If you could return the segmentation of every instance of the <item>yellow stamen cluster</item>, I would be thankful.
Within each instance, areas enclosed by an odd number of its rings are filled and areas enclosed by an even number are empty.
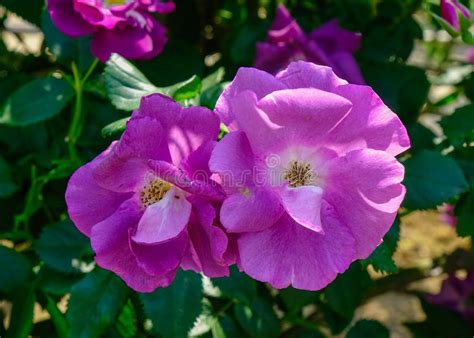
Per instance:
[[[284,179],[289,183],[289,186],[294,188],[311,184],[314,179],[314,174],[312,170],[311,165],[307,163],[301,163],[297,161],[292,161],[290,165],[289,169],[287,169],[284,175]]]
[[[140,197],[142,205],[145,208],[162,200],[165,195],[170,189],[173,186],[169,183],[159,179],[155,179],[148,183],[140,193]]]
[[[110,6],[121,5],[125,4],[129,1],[125,0],[105,0],[104,2],[106,6]]]

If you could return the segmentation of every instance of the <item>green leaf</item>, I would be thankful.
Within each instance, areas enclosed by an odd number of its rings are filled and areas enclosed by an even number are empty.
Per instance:
[[[399,271],[392,257],[393,253],[384,243],[381,243],[376,249],[370,256],[370,257],[365,260],[363,266],[372,265],[375,271],[379,272],[390,273],[395,273]]]
[[[371,63],[363,65],[362,69],[367,82],[393,111],[398,114],[405,123],[414,123],[417,119],[422,107],[426,102],[430,84],[424,70],[413,66],[395,63]]]
[[[240,26],[239,30],[235,30],[233,35],[230,39],[231,43],[229,51],[231,59],[235,64],[240,65],[252,64],[254,60],[255,54],[256,42],[265,40],[265,36],[268,30],[268,22],[262,21],[256,22],[248,22]]]
[[[217,328],[212,327],[213,338],[240,338],[244,336],[243,332],[239,327],[235,320],[231,317],[227,315],[219,316],[219,320],[216,323]]]
[[[132,63],[118,55],[114,54],[107,63],[104,74],[105,84],[108,94],[114,106],[120,109],[130,111],[138,108],[142,97],[155,93],[161,93],[172,97],[178,101],[194,98],[200,93],[201,87],[201,81],[199,77],[195,75],[188,79],[168,87],[157,87],[152,84]]]
[[[434,140],[436,136],[432,131],[425,127],[421,124],[417,122],[409,127],[408,133],[409,133],[411,144],[410,152],[416,152],[420,151],[424,149],[434,149]]]
[[[437,23],[445,30],[454,38],[456,38],[460,33],[448,22],[443,18],[434,13],[430,13]]]
[[[6,334],[6,338],[25,338],[29,337],[33,326],[33,313],[36,300],[35,289],[33,285],[27,283],[22,285],[16,285],[16,291],[12,299],[13,306],[11,314],[10,326],[9,327]]]
[[[51,317],[53,323],[55,327],[59,338],[67,338],[68,336],[69,329],[67,323],[67,322],[63,314],[58,308],[55,301],[50,297],[46,295],[47,301],[46,310],[47,310]]]
[[[180,101],[193,98],[199,94],[201,90],[201,81],[198,76],[194,75],[189,79],[169,87],[162,88],[163,93],[173,97],[176,101]]]
[[[74,95],[74,90],[66,80],[49,77],[32,81],[16,90],[7,100],[0,110],[0,124],[5,124],[11,126],[24,126],[46,120],[58,114],[63,110]]]
[[[72,286],[78,282],[83,278],[82,274],[63,273],[48,267],[47,265],[43,265],[38,275],[37,280],[37,287],[47,294],[51,294],[57,296],[63,296],[70,292]]]
[[[220,96],[229,83],[230,82],[223,82],[205,91],[201,94],[200,101],[200,105],[204,106],[210,109],[214,109],[217,101]]]
[[[242,303],[237,304],[234,309],[235,317],[244,330],[252,337],[277,337],[280,332],[280,324],[270,304],[260,298],[255,298],[249,306]]]
[[[226,277],[212,279],[212,284],[219,288],[224,296],[245,303],[250,304],[257,295],[257,286],[256,282],[245,274],[241,272],[233,265],[230,269],[230,276]]]
[[[221,83],[224,78],[225,74],[225,67],[221,67],[216,70],[216,71],[205,77],[202,81],[202,86],[201,90],[203,93]]]
[[[44,5],[44,0],[29,0],[26,6],[24,2],[16,0],[0,0],[0,6],[2,6],[26,20],[30,22],[39,26],[41,19],[41,12]]]
[[[124,283],[116,276],[113,273],[97,268],[93,272],[89,273],[85,278],[75,285],[72,289],[68,307],[67,318],[70,329],[70,337],[92,338],[101,336],[104,330],[116,322],[116,319],[123,307],[127,297],[128,290]]]
[[[394,23],[386,24],[379,24],[371,29],[369,29],[362,40],[362,47],[359,53],[364,59],[378,61],[384,61],[391,60],[395,58],[400,58],[405,61],[410,55],[414,46],[415,40],[423,38],[422,30],[416,21],[410,16]],[[390,39],[390,43],[387,43],[387,39]]]
[[[414,334],[416,338],[444,338],[448,337],[465,338],[471,338],[473,332],[471,323],[462,318],[459,314],[453,311],[431,304],[426,301],[424,296],[419,297],[424,312],[426,315],[426,321],[419,323],[404,323]]]
[[[149,61],[143,61],[137,62],[139,69],[145,74],[147,74],[148,79],[159,87],[169,86],[175,83],[183,81],[190,78],[195,74],[201,77],[204,73],[205,67],[203,54],[192,44],[188,42],[179,40],[173,37],[167,44],[163,52],[157,57]],[[184,29],[189,29],[189,22],[186,22]],[[175,12],[175,16],[179,13]]]
[[[132,63],[117,54],[113,54],[106,65],[104,73],[104,79],[106,88],[113,105],[119,109],[130,111],[138,108],[142,97],[154,93],[158,91],[157,87],[152,84]]]
[[[460,23],[460,28],[462,41],[467,44],[472,45],[474,44],[474,39],[473,35],[470,31],[470,29],[472,25],[471,17],[466,17],[462,12],[460,9],[456,8],[458,19]]]
[[[78,262],[82,254],[88,250],[89,246],[89,241],[87,237],[80,233],[70,220],[65,220],[48,227],[45,227],[35,247],[36,251],[42,260],[48,265],[53,268],[63,272],[78,272],[79,270],[78,266],[73,262]]]
[[[279,292],[279,297],[281,297],[283,301],[288,308],[288,312],[293,312],[295,313],[301,310],[304,306],[318,302],[320,297],[320,293],[311,291],[300,290],[290,287]]]
[[[30,263],[26,257],[14,250],[5,247],[0,245],[0,266],[2,267],[0,270],[0,291],[2,292],[9,293],[13,291],[20,285],[24,284],[28,279],[30,275],[31,269]]]
[[[106,126],[102,129],[101,133],[104,138],[112,137],[119,134],[123,133],[125,131],[127,122],[131,118],[127,117],[116,121]]]
[[[446,117],[441,120],[440,124],[447,138],[452,140],[468,138],[468,140],[474,140],[474,104],[471,104],[457,109],[453,114]]]
[[[394,273],[398,272],[398,268],[395,263],[392,257],[396,250],[399,238],[400,238],[400,223],[399,218],[397,218],[389,231],[384,237],[383,241],[376,249],[367,259],[362,261],[362,265],[365,267],[371,264],[375,271],[380,272],[390,273]]]
[[[225,68],[221,67],[202,80],[202,84],[200,100],[200,105],[207,107],[211,109],[214,109],[216,101],[224,89],[227,83],[221,83],[224,77],[225,73]]]
[[[471,187],[471,191],[463,196],[457,204],[455,210],[455,214],[457,218],[456,230],[459,236],[474,236],[474,191]]]
[[[90,48],[90,37],[72,38],[61,32],[52,21],[48,10],[45,8],[42,15],[42,23],[41,27],[44,34],[46,43],[49,49],[59,62],[70,68],[71,63],[75,62],[79,65],[79,69],[83,72],[88,68],[94,59],[94,57],[91,53]]]
[[[201,306],[202,296],[202,284],[201,277],[196,273],[189,271],[184,272],[179,270],[172,284],[166,288],[160,288],[152,293],[140,295],[146,315],[150,318],[153,324],[153,332],[161,335],[165,337],[186,337],[187,333],[193,326],[196,319],[201,313],[202,305]]]
[[[137,321],[135,309],[131,301],[129,300],[122,310],[114,327],[121,337],[126,338],[133,338],[137,336]]]
[[[405,207],[412,210],[433,208],[464,192],[469,187],[461,169],[453,159],[433,151],[423,151],[415,154],[405,162],[406,171],[404,183],[408,189],[404,203]]]
[[[9,167],[7,162],[0,156],[0,198],[4,198],[9,196],[16,192],[18,190],[18,186],[16,185],[11,176],[11,172],[10,167]]]
[[[364,293],[370,285],[371,281],[367,271],[360,266],[356,261],[350,267],[344,274],[338,276],[335,281],[325,288],[324,293],[324,298],[329,306],[338,314],[346,318],[352,318],[356,309],[364,297]]]
[[[76,48],[77,48],[76,40],[67,36],[60,31],[59,30],[52,21],[49,11],[45,9],[42,15],[42,30],[44,34],[46,43],[48,47],[51,52],[58,60],[67,64],[72,62],[75,58],[77,52]]]
[[[373,320],[360,320],[350,329],[347,335],[347,338],[368,338],[366,337],[375,338],[389,338],[390,334],[387,328],[377,321]]]
[[[336,312],[328,305],[324,303],[319,304],[320,309],[321,308],[324,318],[330,329],[333,335],[339,335],[347,327],[351,324],[352,318],[348,318],[340,315]]]

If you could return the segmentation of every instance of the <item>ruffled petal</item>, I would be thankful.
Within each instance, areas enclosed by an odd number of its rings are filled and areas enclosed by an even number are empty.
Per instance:
[[[159,202],[148,206],[138,224],[136,232],[132,238],[134,242],[142,244],[150,244],[163,243],[176,237],[185,229],[190,217],[192,204],[186,198],[184,192],[173,186],[165,195],[163,199]]]
[[[140,116],[134,117],[127,123],[127,128],[116,147],[113,150],[94,170],[94,177],[101,186],[107,189],[118,192],[126,192],[135,191],[143,185],[147,174],[151,171],[146,160],[151,159],[169,161],[170,157],[163,133],[163,129],[157,120],[147,116]]]
[[[242,92],[249,90],[255,93],[257,100],[270,93],[276,90],[281,90],[287,87],[279,81],[273,76],[263,71],[252,68],[243,68],[245,67],[239,69],[232,83],[226,88],[217,101],[215,110],[221,119],[228,127],[230,131],[237,130],[235,119],[236,112],[234,112],[230,101]]]
[[[268,33],[268,41],[274,44],[291,42],[293,40],[304,39],[304,33],[297,23],[295,19],[291,15],[288,10],[285,6],[280,4],[277,8],[276,15],[271,27]]]
[[[240,256],[239,268],[256,280],[270,283],[273,287],[281,289],[290,286],[300,289],[309,290],[319,290],[323,288],[336,278],[337,274],[346,270],[355,258],[354,241],[351,231],[338,220],[330,206],[324,204],[322,208],[322,221],[326,230],[324,234],[311,231],[295,222],[289,215],[284,214],[274,226],[257,233],[248,233],[240,235],[238,241]]]
[[[262,157],[273,151],[276,152],[286,145],[288,140],[275,136],[282,127],[272,122],[266,113],[259,108],[256,93],[249,91],[244,91],[231,100],[231,107],[235,115],[237,124],[240,130],[246,134],[252,149],[253,153]]]
[[[212,153],[209,163],[210,168],[213,173],[216,173],[220,175],[222,185],[229,191],[236,191],[237,188],[253,185],[255,163],[253,154],[248,140],[246,136],[243,132],[237,131],[239,132],[232,132],[227,135],[219,142],[217,144]]]
[[[139,1],[140,6],[150,12],[156,12],[162,14],[168,14],[174,11],[176,7],[176,6],[173,1],[168,1],[164,2],[161,0],[137,0],[138,3]]]
[[[160,120],[147,116],[138,116],[134,115],[131,120],[127,123],[126,129],[115,152],[119,156],[123,158],[136,158],[171,161],[166,140],[164,133],[165,132]]]
[[[342,28],[339,24],[338,20],[332,20],[313,30],[309,36],[310,39],[314,40],[324,48],[327,52],[332,53],[339,51],[345,51],[354,54],[360,47],[362,38],[361,34],[349,31]]]
[[[313,88],[299,88],[276,91],[262,98],[258,103],[258,107],[265,112],[272,122],[283,127],[272,138],[282,139],[292,142],[314,146],[315,142],[329,132],[348,114],[352,107],[352,103],[344,97],[328,92]]]
[[[354,105],[351,111],[345,118],[328,136],[325,142],[330,145],[341,154],[357,149],[369,148],[377,150],[383,150],[395,156],[410,148],[410,142],[406,128],[396,114],[390,110],[370,87],[349,84],[336,88],[335,93],[349,100]]]
[[[392,156],[384,152],[368,149],[351,151],[343,157],[336,158],[328,163],[326,175],[323,179],[325,185],[323,199],[333,205],[340,220],[350,228],[356,240],[357,258],[366,258],[380,243],[383,237],[392,225],[405,194],[405,188],[401,183],[404,176],[404,167]]]
[[[290,64],[288,68],[277,74],[276,78],[289,88],[314,88],[329,92],[334,92],[334,89],[348,82],[336,76],[331,68],[304,61],[298,61]]]
[[[283,208],[277,195],[268,189],[254,187],[256,188],[243,188],[240,192],[230,195],[223,203],[220,214],[221,222],[228,232],[234,232],[236,233],[260,231],[272,226],[280,217],[283,212]]]
[[[209,167],[209,162],[216,143],[215,141],[207,141],[192,153],[183,161],[181,163],[181,167],[185,170],[187,174],[195,180],[200,180],[205,182],[209,182],[212,174]]]
[[[210,204],[203,200],[199,199],[194,199],[193,204],[193,211],[188,228],[190,240],[186,256],[183,260],[181,267],[188,270],[192,270],[196,272],[202,272],[209,277],[220,277],[229,275],[228,266],[231,262],[227,259],[226,255],[228,248],[228,240],[224,231],[213,224],[216,216],[216,211]]]
[[[218,135],[220,122],[216,114],[204,107],[192,107],[184,108],[170,98],[160,94],[153,94],[142,99],[140,107],[135,113],[136,116],[148,116],[157,119],[163,127],[166,143],[169,147],[173,164],[177,166],[193,152],[206,142],[215,141]]]
[[[54,23],[59,29],[61,31],[67,35],[74,37],[78,37],[92,33],[94,31],[94,27],[84,20],[79,13],[74,10],[74,0],[48,0],[48,9],[52,19]]]
[[[184,191],[188,192],[189,194],[201,196],[212,200],[219,201],[223,200],[225,197],[220,185],[215,181],[211,179],[206,179],[206,174],[200,175],[199,173],[189,177],[186,172],[167,162],[163,161],[155,161],[149,160],[148,164],[151,171],[154,176],[172,184]]]
[[[97,184],[105,189],[120,193],[127,193],[134,192],[144,185],[145,180],[147,173],[149,170],[146,161],[136,158],[124,159],[112,153],[111,155],[93,169],[92,174]]]
[[[167,242],[156,244],[140,244],[131,239],[130,242],[130,247],[136,259],[139,266],[147,273],[153,276],[165,275],[176,270],[181,263],[187,247],[188,247],[189,237],[187,232],[183,231],[175,238]]]
[[[139,292],[153,292],[156,288],[168,286],[172,282],[176,271],[172,271],[164,275],[153,276],[147,273],[139,266],[135,257],[131,250],[129,243],[129,233],[135,229],[141,216],[140,208],[138,204],[133,198],[123,203],[119,209],[112,215],[92,228],[91,237],[92,247],[96,254],[96,261],[98,265],[105,269],[112,271],[121,277],[127,284],[131,288]]]
[[[166,29],[150,15],[142,12],[137,14],[143,22],[138,22],[135,24],[116,25],[113,29],[99,28],[93,33],[92,51],[102,62],[106,62],[110,57],[112,53],[116,53],[128,59],[149,59],[161,53],[167,41],[166,34]]]
[[[340,77],[347,80],[349,83],[363,85],[365,84],[361,71],[358,65],[356,60],[352,54],[342,51],[344,52],[338,52],[330,55],[331,60],[334,66],[333,67],[334,72]]]
[[[319,232],[323,231],[321,220],[321,203],[323,192],[320,187],[312,186],[303,186],[296,188],[291,188],[287,187],[282,190],[280,195],[286,211],[296,222],[312,231]]]
[[[116,143],[114,143],[105,151],[94,159],[94,160],[78,169],[72,176],[69,181],[65,195],[69,216],[74,223],[82,233],[89,236],[93,225],[104,220],[115,212],[123,202],[131,197],[131,193],[116,193],[99,186],[93,176],[93,172],[110,152]]]

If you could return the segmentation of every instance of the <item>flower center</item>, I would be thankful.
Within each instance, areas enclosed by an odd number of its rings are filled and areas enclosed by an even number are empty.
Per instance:
[[[146,185],[140,194],[140,199],[142,204],[145,208],[162,200],[165,195],[170,189],[172,186],[171,184],[165,181],[158,179],[154,179]]]
[[[109,7],[123,5],[131,1],[127,0],[104,0],[104,2],[105,6]]]
[[[288,182],[289,186],[294,188],[307,185],[314,183],[315,175],[310,164],[301,162],[295,160],[290,162],[289,168],[284,172],[284,179]]]

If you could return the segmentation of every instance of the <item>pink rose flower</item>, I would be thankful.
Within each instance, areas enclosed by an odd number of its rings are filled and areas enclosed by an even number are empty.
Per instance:
[[[277,10],[276,16],[268,35],[267,41],[257,43],[255,67],[273,74],[277,73],[288,66],[291,61],[303,60],[331,67],[338,76],[352,83],[359,84],[364,84],[363,78],[354,56],[355,52],[359,49],[361,41],[361,35],[342,29],[337,20],[333,20],[319,27],[309,34],[305,34],[284,6],[280,5]]]
[[[234,262],[235,255],[230,251],[228,238],[216,219],[216,208],[223,196],[217,184],[211,180],[208,162],[219,131],[219,118],[207,108],[199,107],[183,108],[171,99],[157,94],[142,99],[141,106],[133,115],[119,142],[115,142],[104,152],[89,163],[78,169],[70,179],[66,193],[66,200],[70,217],[81,232],[90,237],[98,265],[116,273],[132,288],[141,292],[148,292],[171,283],[179,267],[205,273],[209,277],[220,277],[228,274],[228,265]]]
[[[215,110],[231,132],[215,147],[210,160],[211,171],[218,174],[227,195],[220,212],[221,222],[228,232],[236,235],[239,252],[238,267],[257,280],[268,282],[275,288],[292,287],[309,290],[317,290],[325,287],[340,273],[344,272],[354,260],[368,257],[381,242],[383,237],[392,225],[405,194],[405,188],[401,183],[404,176],[404,168],[394,157],[411,147],[407,132],[400,120],[380,99],[370,87],[348,83],[336,76],[331,68],[301,61],[290,63],[288,68],[274,76],[262,71],[250,68],[241,68],[233,81],[218,100]]]
[[[107,61],[112,53],[117,53],[128,59],[150,59],[161,53],[167,41],[166,30],[150,13],[168,14],[176,8],[173,2],[164,2],[160,0],[48,0],[48,9],[54,23],[61,31],[70,36],[75,37],[92,34],[92,51],[103,62]]]

